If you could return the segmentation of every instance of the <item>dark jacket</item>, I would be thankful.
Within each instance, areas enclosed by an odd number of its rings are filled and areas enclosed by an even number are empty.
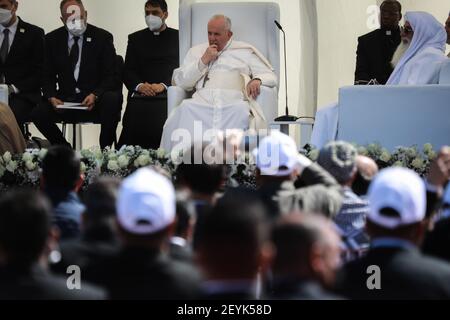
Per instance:
[[[24,98],[32,103],[36,104],[40,101],[41,95],[41,87],[44,63],[44,30],[31,24],[25,22],[19,18],[17,30],[5,63],[0,62],[0,74],[5,74],[5,83],[12,84],[19,90],[19,97]]]
[[[360,80],[369,81],[372,79],[377,79],[378,83],[385,84],[389,78],[394,68],[390,65],[393,55],[401,40],[400,34],[400,30],[393,31],[391,36],[386,36],[386,30],[378,29],[358,38],[357,57],[355,75],[355,82]]]
[[[110,259],[106,259],[102,262],[93,267],[90,271],[85,273],[86,279],[105,288],[109,293],[110,299],[131,300],[181,300],[198,298],[200,278],[198,273],[190,265],[173,261],[167,256],[158,251],[144,248],[134,247],[126,247],[118,255]]]
[[[382,299],[395,300],[406,299],[410,300],[437,299],[450,299],[450,265],[438,260],[424,256],[416,249],[410,248],[402,248],[380,247],[369,250],[368,254],[364,257],[349,263],[339,272],[337,280],[337,292],[352,299]],[[378,266],[380,270],[380,281],[381,289],[369,290],[367,284],[369,277],[376,274],[372,271],[368,270],[368,266]]]
[[[147,28],[129,35],[127,50],[125,61],[124,82],[130,93],[133,93],[138,84],[146,82],[151,83],[163,83],[167,86],[171,85],[172,72],[179,66],[179,45],[178,30],[168,28],[156,36]]]
[[[56,97],[65,100],[75,96],[76,95],[75,88],[79,89],[84,97],[92,93],[100,98],[104,92],[113,90],[117,87],[115,75],[116,57],[112,34],[95,26],[88,24],[87,28],[83,36],[83,42],[80,67],[80,71],[78,81],[75,80],[69,57],[69,49],[68,44],[69,34],[65,27],[62,27],[53,31],[46,35],[46,50],[44,76],[43,92],[45,98]],[[58,92],[56,87],[57,83],[59,87]]]
[[[103,300],[106,296],[104,291],[96,287],[89,285],[81,279],[81,290],[76,289],[70,290],[67,285],[67,278],[53,276],[40,267],[36,266],[22,269],[16,266],[11,266],[7,267],[0,267],[0,300]]]
[[[284,300],[338,300],[342,298],[329,292],[322,288],[320,284],[313,280],[290,278],[282,279],[275,280],[270,297],[271,299]]]

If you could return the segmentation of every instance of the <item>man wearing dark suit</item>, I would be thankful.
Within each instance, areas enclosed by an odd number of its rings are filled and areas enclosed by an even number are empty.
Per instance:
[[[167,87],[171,85],[172,71],[179,66],[179,45],[178,30],[167,27],[165,21],[168,16],[167,4],[165,0],[148,0],[145,5],[146,22],[149,27],[129,35],[124,74],[124,82],[129,92],[126,110],[123,121],[123,129],[118,145],[138,145],[142,147],[155,149],[159,148],[163,127],[167,117]]]
[[[371,238],[371,246],[366,256],[348,263],[337,276],[337,292],[352,299],[407,299],[412,300],[435,299],[450,299],[450,265],[442,261],[421,255],[418,248],[423,239],[428,223],[425,218],[426,206],[426,195],[424,181],[415,173],[405,168],[392,168],[381,171],[372,183],[369,192],[370,211],[366,227]]]
[[[100,144],[102,148],[109,146],[115,141],[117,124],[120,120],[121,104],[120,92],[114,91],[117,87],[117,79],[115,75],[116,59],[113,37],[109,32],[87,23],[87,14],[81,0],[62,0],[61,5],[61,19],[65,26],[53,31],[46,35],[46,58],[44,72],[43,92],[45,100],[32,114],[33,121],[37,127],[52,144],[68,144],[55,123],[62,120],[69,122],[74,122],[99,120],[101,124]],[[55,108],[65,102],[76,102],[86,106],[88,110],[68,110],[60,111]]]
[[[367,84],[371,79],[376,79],[379,84],[385,84],[389,78],[393,70],[391,62],[393,55],[401,40],[399,23],[402,18],[401,10],[402,10],[401,4],[395,0],[385,0],[380,7],[380,20],[381,28],[367,34],[358,38],[358,43],[355,76],[355,84]]]
[[[332,300],[340,298],[325,290],[334,284],[335,276],[340,260],[340,239],[331,222],[321,216],[307,213],[294,214],[283,216],[274,227],[272,233],[272,240],[276,249],[276,256],[272,265],[273,283],[269,290],[272,298],[287,300]]]
[[[130,300],[187,300],[194,299],[198,296],[200,279],[197,272],[191,265],[175,261],[166,253],[167,244],[172,234],[175,220],[175,193],[172,183],[165,177],[150,168],[142,168],[123,181],[118,193],[116,222],[122,248],[118,254],[91,265],[85,274],[85,279],[90,280],[106,288],[111,299]]]
[[[50,203],[43,195],[34,191],[17,191],[5,194],[0,197],[0,300],[40,300],[105,299],[105,293],[101,290],[91,286],[79,279],[81,286],[79,290],[70,290],[68,284],[67,277],[56,277],[49,273],[48,268],[49,254],[56,246],[56,233],[51,226],[51,217],[52,211]],[[76,285],[75,276],[72,284]]]
[[[0,0],[0,84],[8,84],[9,96],[9,105],[12,110],[22,131],[24,122],[29,121],[31,110],[41,101],[41,84],[44,60],[44,30],[38,27],[23,21],[16,14],[18,7],[18,2],[15,0]]]

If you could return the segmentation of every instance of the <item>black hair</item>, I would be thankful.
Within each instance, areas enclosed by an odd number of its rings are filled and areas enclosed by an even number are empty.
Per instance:
[[[149,0],[145,3],[145,7],[149,6],[156,7],[160,7],[163,12],[167,12],[168,11],[168,7],[166,1],[164,0]]]
[[[19,190],[6,193],[0,200],[0,248],[4,251],[7,260],[7,264],[19,267],[28,267],[37,261],[45,247],[51,226],[51,206],[48,200],[39,192],[30,190]]]
[[[42,173],[45,185],[48,188],[56,188],[62,192],[68,192],[74,189],[80,176],[80,158],[74,150],[67,146],[52,146],[48,151],[43,160],[42,167]]]
[[[395,0],[385,0],[380,6],[380,11],[384,5],[388,3],[394,4],[397,5],[399,12],[400,14],[402,11],[402,6],[400,2]]]
[[[84,7],[82,0],[62,0],[60,4],[60,9],[61,13],[62,13],[64,5],[68,2],[71,1],[75,1],[80,5]]]

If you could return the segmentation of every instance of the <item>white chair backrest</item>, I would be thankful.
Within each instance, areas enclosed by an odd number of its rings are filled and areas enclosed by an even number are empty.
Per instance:
[[[450,84],[450,58],[449,61],[448,61],[444,63],[443,64],[440,71],[439,80],[439,84]]]
[[[280,11],[277,3],[265,2],[212,2],[204,3],[193,0],[181,0],[179,12],[180,62],[181,64],[189,49],[194,46],[208,41],[207,34],[207,24],[211,17],[217,14],[223,14],[229,17],[232,22],[232,30],[234,34],[234,39],[246,42],[256,47],[271,63],[279,79],[280,63],[280,32],[274,24],[274,20],[279,20],[280,16]]]

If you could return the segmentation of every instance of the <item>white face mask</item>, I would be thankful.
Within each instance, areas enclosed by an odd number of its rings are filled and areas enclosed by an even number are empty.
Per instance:
[[[163,23],[162,19],[160,17],[152,15],[148,15],[145,19],[148,26],[151,31],[157,31],[162,27]]]
[[[12,18],[12,11],[6,9],[0,8],[0,24],[6,24],[10,22]]]
[[[85,20],[83,19],[75,19],[70,21],[69,20],[66,24],[66,27],[69,32],[70,33],[74,36],[82,36],[86,30],[87,26],[87,24]]]

